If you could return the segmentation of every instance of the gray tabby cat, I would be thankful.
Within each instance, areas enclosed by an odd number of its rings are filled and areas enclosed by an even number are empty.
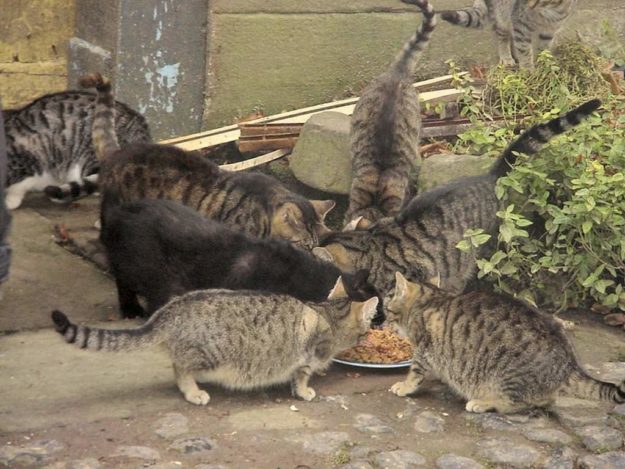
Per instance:
[[[21,109],[3,111],[8,155],[8,166],[6,202],[9,209],[18,208],[27,192],[44,190],[48,186],[54,186],[45,192],[55,201],[66,202],[95,190],[99,165],[93,148],[91,128],[94,116],[95,94],[82,91],[66,91],[41,97]],[[123,146],[133,142],[150,142],[151,138],[148,126],[143,116],[122,103],[114,102],[114,126]],[[62,189],[57,188],[58,184],[65,184]]]
[[[467,27],[481,28],[488,22],[493,23],[497,37],[500,62],[506,65],[514,65],[516,61],[521,67],[533,68],[533,42],[536,46],[537,53],[549,47],[555,34],[570,15],[577,0],[476,0],[471,8],[454,11],[444,11],[440,12],[442,19],[454,24]]]
[[[417,5],[423,13],[424,20],[420,27],[406,43],[387,71],[378,77],[366,87],[355,107],[351,120],[350,145],[353,177],[349,195],[349,206],[345,215],[346,224],[358,217],[363,217],[361,223],[369,224],[385,216],[393,216],[399,212],[405,202],[411,195],[410,181],[416,179],[419,162],[419,143],[421,126],[420,107],[417,93],[411,83],[417,61],[428,42],[436,24],[434,9],[427,0],[402,0],[402,2]]]
[[[385,311],[388,325],[406,334],[414,348],[413,362],[406,379],[393,385],[391,391],[400,397],[416,392],[429,370],[467,400],[466,411],[479,413],[494,410],[503,413],[517,412],[531,407],[549,405],[558,393],[618,403],[625,403],[625,381],[617,385],[596,380],[587,374],[577,361],[574,350],[561,328],[551,317],[535,310],[512,298],[488,292],[470,292],[460,296],[453,296],[434,287],[409,282],[397,272],[395,292],[391,300],[385,302]]]
[[[293,395],[310,402],[317,393],[307,384],[312,374],[327,367],[335,354],[354,345],[366,335],[376,311],[378,300],[375,296],[363,303],[350,302],[339,277],[327,300],[321,303],[304,303],[289,296],[248,291],[202,290],[191,292],[176,298],[161,308],[143,326],[133,329],[107,330],[73,325],[59,310],[51,314],[57,330],[67,341],[85,349],[107,351],[127,351],[164,343],[167,347],[171,356],[178,387],[188,401],[197,405],[206,405],[210,398],[208,393],[198,388],[196,380],[214,382],[231,389],[252,389],[291,381]]]
[[[182,150],[173,146],[152,144],[138,144],[126,146],[120,149],[112,122],[111,108],[113,101],[110,83],[98,74],[84,78],[83,85],[96,87],[98,94],[93,130],[93,139],[98,157],[101,161],[100,184],[103,189],[114,188],[125,203],[145,198],[174,200],[190,207],[207,217],[224,223],[249,235],[282,239],[309,249],[318,244],[318,237],[330,231],[324,225],[324,217],[336,205],[333,200],[311,201],[289,190],[278,180],[262,173],[226,171],[200,155]]]
[[[323,238],[319,247],[312,250],[316,255],[334,262],[342,271],[349,272],[364,269],[369,271],[369,283],[376,287],[380,296],[384,296],[394,285],[394,272],[399,271],[411,281],[423,281],[439,275],[442,289],[459,294],[475,276],[476,270],[474,255],[460,250],[454,246],[462,239],[467,229],[482,229],[493,236],[500,225],[496,213],[501,207],[501,202],[496,198],[495,187],[498,178],[507,174],[516,159],[516,153],[534,154],[550,139],[578,124],[600,106],[600,100],[592,100],[549,122],[535,125],[518,137],[501,155],[486,175],[459,179],[425,192],[416,197],[396,217],[383,219],[366,230],[335,233]]]

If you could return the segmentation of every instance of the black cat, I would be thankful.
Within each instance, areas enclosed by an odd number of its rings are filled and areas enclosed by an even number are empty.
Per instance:
[[[173,297],[191,290],[213,288],[260,290],[291,295],[299,300],[318,302],[325,300],[341,274],[346,288],[353,300],[363,301],[376,295],[374,288],[366,283],[368,272],[363,270],[353,274],[342,273],[336,266],[281,240],[255,238],[232,229],[174,201],[162,200],[145,200],[129,203],[121,203],[116,193],[108,189],[102,199],[100,239],[106,249],[111,269],[117,284],[121,312],[124,317],[145,316],[151,314]],[[137,295],[144,297],[147,303],[147,313],[138,302]]]

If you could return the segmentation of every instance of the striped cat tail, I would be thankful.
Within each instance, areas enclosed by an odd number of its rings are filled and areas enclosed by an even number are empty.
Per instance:
[[[499,177],[505,176],[514,164],[516,160],[516,153],[523,153],[529,155],[535,154],[552,138],[567,131],[572,128],[578,125],[586,118],[602,105],[600,100],[594,99],[583,104],[565,114],[546,123],[540,123],[533,126],[524,132],[513,142],[507,147],[490,169],[490,174]]]
[[[81,86],[85,88],[95,88],[97,92],[94,119],[92,126],[92,138],[94,145],[96,156],[100,161],[120,148],[116,134],[115,123],[114,98],[112,92],[112,87],[110,81],[97,72],[83,77],[80,81]]]
[[[401,0],[403,3],[415,5],[421,10],[424,20],[413,36],[406,42],[403,48],[396,58],[393,67],[401,73],[409,75],[413,74],[417,62],[420,56],[430,39],[431,34],[436,25],[435,10],[428,0]]]
[[[133,329],[99,329],[76,325],[70,322],[65,314],[55,309],[51,314],[55,327],[56,331],[60,333],[68,343],[75,344],[78,348],[100,351],[112,352],[136,350],[160,343],[165,339],[154,327],[155,318],[158,318],[158,314],[153,315],[151,319],[141,326]]]
[[[486,3],[482,0],[476,0],[471,8],[469,8],[458,10],[449,10],[441,11],[440,15],[442,19],[452,24],[469,28],[482,28],[487,22],[488,11]]]
[[[625,403],[625,379],[618,384],[614,384],[600,381],[593,378],[580,369],[572,373],[567,382],[562,386],[561,390],[566,394],[581,398],[598,400],[616,403]]]
[[[98,186],[97,184],[98,178],[97,173],[93,175],[87,176],[79,181],[74,181],[57,186],[52,185],[45,187],[44,191],[49,200],[56,203],[66,204],[83,197],[90,195],[98,190]]]

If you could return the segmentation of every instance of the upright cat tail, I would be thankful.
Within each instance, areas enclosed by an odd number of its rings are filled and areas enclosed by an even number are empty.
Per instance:
[[[516,161],[516,157],[515,153],[523,153],[529,155],[535,154],[552,138],[578,125],[601,105],[601,100],[594,99],[585,103],[563,115],[556,118],[546,123],[540,123],[533,126],[526,130],[513,142],[506,148],[490,170],[491,174],[497,177],[505,176],[510,170]]]
[[[97,179],[98,181],[97,175],[90,175],[78,182],[73,181],[68,183],[57,186],[52,185],[45,188],[44,191],[49,200],[56,203],[66,204],[83,197],[90,195],[98,190]]]
[[[482,0],[476,0],[471,8],[469,8],[458,10],[449,10],[441,11],[440,15],[443,20],[455,25],[471,28],[481,28],[486,24],[488,17],[488,11],[486,3]]]
[[[625,403],[625,379],[618,384],[609,383],[600,381],[593,378],[580,369],[573,372],[566,383],[562,386],[561,390],[565,394],[587,399],[592,399],[616,403]]]
[[[83,77],[80,81],[81,86],[85,88],[95,88],[97,92],[94,117],[92,128],[92,139],[94,146],[97,159],[101,161],[120,148],[117,137],[115,127],[115,113],[114,108],[115,104],[110,81],[97,72]]]
[[[417,6],[421,10],[424,20],[413,36],[407,41],[401,51],[395,59],[394,66],[400,73],[411,75],[413,74],[418,60],[430,39],[431,34],[436,25],[435,10],[428,0],[400,0],[404,3]]]
[[[154,321],[157,315],[152,316],[150,320],[141,326],[136,328],[128,329],[101,329],[75,325],[71,323],[65,314],[55,309],[51,314],[52,319],[54,323],[56,331],[60,333],[68,343],[73,344],[80,348],[98,351],[114,352],[135,350],[158,344],[165,339],[154,327]]]

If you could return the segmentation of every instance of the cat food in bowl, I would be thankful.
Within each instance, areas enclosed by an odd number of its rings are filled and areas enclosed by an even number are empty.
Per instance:
[[[385,367],[406,366],[410,364],[412,356],[412,347],[409,341],[387,328],[371,329],[365,338],[357,345],[340,353],[335,358],[335,362],[360,366]]]

